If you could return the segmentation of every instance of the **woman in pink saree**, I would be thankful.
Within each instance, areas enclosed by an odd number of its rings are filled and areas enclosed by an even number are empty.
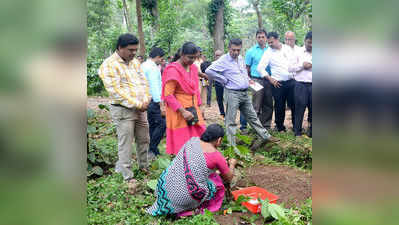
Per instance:
[[[175,62],[169,64],[165,69],[162,76],[162,99],[165,103],[166,107],[166,153],[176,155],[184,144],[193,137],[200,137],[205,130],[205,122],[200,109],[201,101],[198,83],[198,69],[193,63],[198,51],[197,46],[191,42],[187,42],[182,46],[180,58]],[[196,115],[186,109],[189,108],[195,109]],[[196,116],[197,120],[192,123],[189,122]]]

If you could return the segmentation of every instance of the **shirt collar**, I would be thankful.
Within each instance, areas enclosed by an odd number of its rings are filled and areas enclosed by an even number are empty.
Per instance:
[[[120,63],[124,63],[125,65],[125,61],[121,58],[117,52],[118,51],[115,51],[114,56],[116,60]]]
[[[258,44],[260,43],[256,43],[255,48],[257,48],[261,49],[260,45]],[[268,48],[266,44],[264,49],[267,49]],[[263,49],[262,48],[262,50],[263,50]]]
[[[146,63],[147,63],[152,66],[157,66],[155,62],[152,60],[150,59],[152,58],[148,58],[146,61]]]
[[[234,59],[230,56],[230,53],[227,53],[228,60],[232,62],[236,60]],[[240,58],[240,54],[237,58],[237,60],[238,62]]]

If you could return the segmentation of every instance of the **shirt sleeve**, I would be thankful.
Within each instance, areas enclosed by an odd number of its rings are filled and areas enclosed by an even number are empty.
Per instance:
[[[222,75],[226,70],[221,59],[223,59],[224,58],[220,58],[220,59],[214,62],[207,68],[205,72],[209,77],[212,80],[214,80],[220,83],[224,86],[227,84],[227,79]]]
[[[143,104],[139,101],[136,100],[129,95],[125,90],[121,88],[120,83],[121,76],[125,75],[121,74],[117,68],[109,64],[103,64],[102,66],[101,64],[99,71],[98,70],[99,75],[103,82],[105,88],[110,95],[120,97],[127,101],[132,106],[137,108],[141,108]]]
[[[158,74],[153,73],[151,69],[146,67],[142,67],[144,74],[148,82],[149,87],[151,96],[157,96],[156,89],[156,88],[158,84],[156,76]]]
[[[257,69],[259,73],[260,73],[262,77],[266,77],[268,74],[267,70],[266,72],[266,67],[269,65],[270,61],[270,56],[269,51],[265,51],[258,65]]]
[[[214,159],[216,163],[216,167],[221,173],[222,174],[227,174],[230,170],[230,168],[229,168],[226,160],[222,154],[223,153],[217,152],[219,153],[215,154],[215,159]]]
[[[299,72],[303,70],[303,54],[296,53],[295,55],[296,59],[294,64],[290,65],[288,69],[289,72]]]
[[[164,91],[165,99],[165,104],[171,108],[175,111],[176,111],[183,106],[179,103],[174,94],[176,89],[177,83],[177,81],[171,80],[172,81],[168,81],[165,85]]]

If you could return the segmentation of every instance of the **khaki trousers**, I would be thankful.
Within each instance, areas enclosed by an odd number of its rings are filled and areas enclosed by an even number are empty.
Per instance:
[[[115,167],[115,171],[121,173],[125,180],[132,178],[134,175],[131,169],[132,149],[133,139],[136,143],[136,154],[138,162],[139,168],[147,168],[148,164],[147,159],[147,154],[150,140],[149,135],[149,127],[147,119],[147,112],[141,112],[135,109],[129,109],[121,106],[117,106],[111,105],[110,108],[111,116],[113,121],[116,126],[117,135],[118,139],[118,160]]]

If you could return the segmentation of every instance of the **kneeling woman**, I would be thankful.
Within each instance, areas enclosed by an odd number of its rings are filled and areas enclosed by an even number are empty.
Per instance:
[[[223,128],[217,124],[211,124],[202,135],[200,139],[198,137],[194,137],[187,141],[169,166],[161,175],[158,181],[156,192],[157,196],[157,201],[146,211],[153,216],[160,215],[175,214],[179,217],[192,215],[198,213],[203,213],[205,209],[214,212],[220,209],[223,201],[225,190],[222,182],[230,183],[233,177],[233,171],[237,161],[234,158],[229,160],[230,167],[228,166],[226,160],[221,153],[216,148],[221,145],[224,134]],[[221,177],[216,173],[216,169],[220,171]]]

